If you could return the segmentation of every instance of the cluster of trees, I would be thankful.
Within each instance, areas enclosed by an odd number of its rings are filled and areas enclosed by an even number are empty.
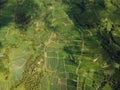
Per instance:
[[[75,0],[77,1],[69,0],[63,1],[64,3],[69,4],[71,8],[67,10],[68,15],[69,15],[74,22],[76,26],[85,28],[90,29],[96,29],[97,35],[99,38],[100,43],[101,41],[101,45],[103,48],[104,52],[106,52],[106,56],[109,58],[108,63],[113,62],[111,63],[115,62],[119,64],[120,64],[120,35],[119,37],[120,31],[120,1],[118,0]],[[110,76],[113,78],[108,82],[112,82],[112,85],[114,90],[118,90],[120,81],[114,78],[114,75],[118,76],[115,78],[120,78],[117,73],[117,72],[119,73],[120,72],[119,68],[118,68],[115,69],[115,72],[113,76]]]
[[[21,40],[19,46],[21,45],[21,47],[16,47],[18,50],[26,46],[26,42],[30,42],[29,43],[31,50],[36,51],[34,56],[32,51],[32,57],[27,62],[28,64],[31,63],[27,68],[23,74],[26,79],[21,82],[25,83],[27,88],[32,88],[36,90],[35,88],[41,88],[39,83],[49,84],[47,88],[58,88],[57,85],[53,87],[51,83],[56,81],[52,81],[54,79],[59,83],[54,84],[60,84],[63,89],[67,90],[71,90],[75,89],[80,90],[89,90],[91,87],[91,90],[94,88],[98,90],[105,88],[106,86],[110,87],[114,90],[119,90],[120,82],[119,78],[120,68],[120,29],[120,0],[48,0],[44,1],[36,0],[0,0],[0,34],[3,33],[7,32],[7,30],[4,32],[1,29],[5,27],[9,29],[9,23],[14,23],[19,30],[24,30],[21,32],[27,32],[23,35],[19,35],[19,33],[15,34],[17,38],[17,34],[18,36],[17,40]],[[58,48],[62,48],[57,54],[55,58],[62,60],[64,56],[65,61],[59,67],[55,74],[58,72],[58,74],[62,72],[63,77],[59,75],[53,78],[48,82],[46,81],[51,79],[48,78],[46,79],[41,82],[41,77],[45,76],[50,77],[46,75],[38,75],[40,70],[41,66],[38,65],[37,60],[43,59],[42,55],[38,58],[35,57],[40,54],[37,52],[44,50],[48,47],[52,47],[56,42],[54,50],[57,46],[56,52]],[[98,63],[102,63],[96,60],[98,59],[90,60],[97,56],[98,53],[92,47],[96,48],[96,44],[102,48],[103,52],[100,53],[106,54],[100,57],[106,62],[109,67],[105,68],[106,70],[102,67],[100,71],[95,68],[100,69]],[[14,52],[14,49],[9,45],[8,41],[11,43],[12,40],[9,40],[9,36],[14,42],[16,39],[14,36],[10,36],[7,33],[6,37],[6,41],[0,38],[0,50],[3,46],[2,43],[8,44],[10,50]],[[47,36],[54,37],[52,45],[44,46],[47,42],[46,41],[50,42],[51,40]],[[27,72],[34,73],[34,69],[38,69],[35,74],[35,78]],[[4,67],[5,60],[1,60],[3,64],[0,64],[0,68]],[[108,70],[114,71],[112,74],[104,73]],[[34,28],[34,30],[28,29],[28,27]],[[14,29],[10,33],[11,35],[14,33]],[[4,48],[7,52],[8,47],[4,47]],[[40,47],[40,50],[37,50],[36,47]],[[54,57],[53,52],[50,57]],[[57,81],[56,77],[61,79]],[[7,75],[6,80],[10,77]],[[33,79],[32,83],[28,82]],[[52,51],[47,50],[48,53]],[[46,70],[44,74],[48,73]],[[90,32],[91,36],[87,33]],[[54,33],[54,35],[50,33]],[[36,60],[34,63],[34,59]],[[6,66],[9,67],[10,65]],[[100,42],[100,46],[99,43],[97,43]],[[17,57],[12,57],[15,58]],[[54,63],[57,61],[53,62]],[[14,89],[14,84],[13,87]],[[42,87],[45,88],[47,87]],[[9,73],[9,69],[8,70]]]
[[[120,1],[118,0],[86,0],[79,0],[75,1],[71,0],[67,0],[65,1],[63,0],[64,3],[69,4],[71,8],[67,10],[68,15],[72,18],[77,27],[81,26],[85,28],[96,28],[98,33],[101,37],[100,37],[102,41],[102,45],[103,47],[107,52],[111,58],[119,63],[120,61],[119,52],[120,54],[120,44],[119,40],[120,40],[119,34],[120,24],[120,6]]]
[[[8,25],[11,21],[14,21],[16,23],[17,27],[22,29],[26,29],[30,23],[31,20],[36,16],[37,12],[36,12],[38,9],[38,5],[32,0],[26,1],[28,0],[20,0],[16,1],[8,0],[1,0],[0,3],[0,27]]]

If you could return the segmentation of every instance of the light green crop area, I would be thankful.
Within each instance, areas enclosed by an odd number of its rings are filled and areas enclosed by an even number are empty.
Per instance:
[[[119,85],[120,79],[119,75],[120,71],[120,66],[119,61],[120,57],[120,30],[118,17],[119,11],[116,15],[119,5],[117,6],[117,0],[110,2],[110,0],[101,0],[101,2],[95,2],[95,0],[86,0],[86,2],[83,0],[62,0],[17,0],[9,0],[5,2],[7,0],[1,0],[0,3],[0,38],[0,90],[119,90]],[[102,7],[104,1],[106,8],[106,12]],[[115,19],[111,18],[112,16],[116,17]],[[94,3],[94,7],[92,3]]]

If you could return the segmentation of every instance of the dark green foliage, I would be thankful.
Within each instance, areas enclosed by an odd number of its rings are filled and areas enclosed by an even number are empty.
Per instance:
[[[116,72],[112,75],[111,79],[112,77],[111,81],[111,85],[112,83],[113,90],[119,90],[120,88],[120,68],[116,68],[115,71]]]
[[[18,28],[22,29],[26,29],[28,26],[29,25],[30,25],[31,20],[33,20],[37,15],[38,8],[39,6],[32,0],[26,1],[28,0],[21,0],[17,1],[9,1],[7,4],[7,0],[5,3],[5,1],[1,1],[1,5],[3,2],[7,5],[3,8],[1,8],[0,13],[0,27],[8,25],[10,22],[14,21],[16,24]]]
[[[93,4],[93,2],[89,2],[82,0],[80,1],[71,1],[73,2],[69,1],[70,2],[72,3],[69,4],[71,8],[70,11],[68,8],[68,11],[67,11],[69,15],[73,20],[77,26],[82,25],[84,27],[88,27],[88,28],[92,27],[97,24],[99,24],[99,19],[95,10],[95,8],[99,6],[96,6],[96,2],[98,1],[94,2]],[[97,5],[98,4],[103,1],[99,1],[99,3],[97,3]]]
[[[0,56],[0,90],[119,90],[120,82],[119,78],[120,58],[120,18],[119,20],[120,12],[120,0],[58,0],[2,0],[0,2],[1,7],[0,8],[0,54],[4,56]]]
[[[113,35],[113,32],[117,31],[116,30],[116,29],[113,25],[110,31],[107,31],[107,28],[103,26],[101,27],[103,28],[99,28],[98,33],[99,34],[102,41],[102,44],[101,42],[103,49],[104,47],[104,49],[108,54],[112,60],[114,60],[118,63],[120,63],[120,54],[119,56],[120,48],[120,42],[117,40],[117,42],[115,38],[116,38],[116,36]],[[119,39],[120,41],[120,37],[117,36],[117,39]]]
[[[8,0],[0,0],[0,9],[4,7]]]
[[[26,0],[22,1],[23,2],[19,1],[15,2],[18,4],[16,4],[15,13],[15,21],[19,28],[24,29],[26,29],[27,28],[29,23],[30,23],[31,19],[33,19],[34,18],[36,14],[35,11],[37,11],[38,7],[38,5],[32,0],[27,1],[29,0],[27,0]]]

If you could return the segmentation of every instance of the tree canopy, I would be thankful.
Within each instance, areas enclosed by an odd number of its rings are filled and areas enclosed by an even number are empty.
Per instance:
[[[120,34],[120,0],[0,0],[0,90],[119,90],[120,88]]]

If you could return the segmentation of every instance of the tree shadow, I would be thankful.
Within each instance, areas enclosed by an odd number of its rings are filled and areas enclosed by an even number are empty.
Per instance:
[[[34,16],[35,18],[36,12],[34,11],[38,10],[38,5],[32,0],[25,0],[25,1],[21,3],[22,2],[17,2],[16,8],[15,11],[15,22],[18,27],[18,28],[22,29],[26,29],[29,25],[31,21],[33,18]]]
[[[113,90],[119,90],[120,88],[120,67],[118,68],[116,68],[114,73],[111,77],[112,79],[111,83],[112,81],[112,86]]]
[[[8,15],[6,15],[8,16],[4,15],[4,10],[6,6],[8,0],[0,0],[0,28],[3,26],[8,25],[8,24],[11,19]]]
[[[34,18],[37,13],[38,8],[38,4],[36,3],[32,0],[24,0],[23,2],[17,1],[13,3],[14,2],[5,2],[4,7],[2,4],[2,8],[0,8],[1,9],[0,13],[1,11],[0,16],[0,28],[1,28],[8,25],[10,22],[13,22],[17,25],[15,26],[21,30],[26,30],[31,22]],[[10,4],[12,5],[9,5]]]
[[[0,15],[0,28],[1,28],[8,25],[9,23],[12,19],[11,17],[7,16]]]
[[[4,6],[8,0],[0,0],[0,9],[4,7]]]
[[[105,6],[104,4],[104,0],[95,0],[94,2],[85,0],[76,1],[70,0],[65,2],[64,0],[63,1],[63,3],[69,4],[70,9],[66,11],[66,12],[73,21],[75,25],[79,27],[81,26],[87,28],[92,28],[96,26],[100,23],[100,19],[98,15],[99,15],[98,12],[97,11],[99,11],[100,11],[104,10]],[[96,8],[98,10],[96,11]]]
[[[89,0],[81,0],[77,1],[69,0],[63,0],[63,3],[68,4],[70,8],[66,12],[75,25],[76,26],[79,28],[81,27],[84,28],[89,28],[87,29],[93,28],[91,29],[98,27],[98,25],[101,25],[101,18],[108,17],[108,18],[110,17],[105,15],[106,12],[108,14],[104,9],[106,9],[105,5],[104,0],[95,0],[95,2],[94,3],[90,2],[87,1]],[[105,60],[104,62],[106,62],[106,63],[109,67],[104,68],[101,70],[100,71],[98,70],[94,72],[94,77],[97,76],[104,77],[104,78],[100,80],[103,80],[98,83],[100,83],[100,87],[96,90],[100,90],[108,83],[113,83],[111,84],[110,85],[113,90],[119,90],[120,82],[119,78],[120,78],[119,74],[120,72],[120,66],[119,69],[117,68],[115,68],[114,63],[120,64],[120,52],[118,48],[118,45],[114,44],[113,39],[112,41],[110,37],[108,36],[110,35],[104,35],[106,34],[108,33],[104,33],[102,37],[103,38],[98,38],[98,42],[99,41],[102,43],[100,44],[104,44],[104,46],[101,45],[100,47],[102,46],[103,48],[101,52],[103,60]],[[110,75],[108,74],[110,73],[105,74],[104,72],[108,71],[105,69],[107,69],[112,72],[113,69],[114,71],[115,72]],[[64,49],[68,52],[72,52],[69,49],[66,48]],[[107,49],[107,53],[109,50],[109,52],[108,56],[105,49]],[[92,44],[87,43],[89,44],[88,46],[92,45],[93,43],[91,42]],[[98,78],[96,78],[94,79],[99,80],[99,77],[96,77]],[[110,46],[110,43],[108,42],[106,42],[108,41],[112,42]],[[93,79],[93,83],[95,83],[99,81],[97,81],[95,82]],[[88,40],[90,38],[91,40],[91,37],[88,36]],[[90,47],[91,49],[97,47]],[[103,15],[101,15],[101,13],[102,11]],[[116,17],[117,19],[119,18],[117,17]],[[106,60],[107,58],[109,60]],[[103,13],[104,11],[105,13]],[[94,40],[93,42],[95,42]],[[116,48],[116,52],[115,50]],[[93,50],[90,50],[92,51],[93,51]],[[111,59],[112,57],[112,61]],[[97,75],[96,73],[97,71]],[[102,42],[101,41],[102,39]]]

